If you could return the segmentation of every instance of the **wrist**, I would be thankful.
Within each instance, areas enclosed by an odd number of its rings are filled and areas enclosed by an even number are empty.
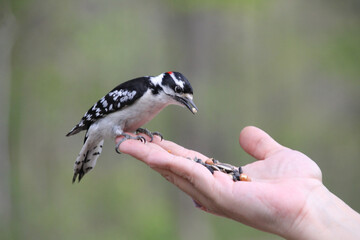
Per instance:
[[[297,231],[292,231],[292,236],[287,236],[288,239],[360,239],[360,232],[359,228],[360,224],[360,215],[346,204],[339,198],[333,194],[323,185],[321,185],[309,195],[307,202],[302,215],[298,217],[298,218],[294,225]]]

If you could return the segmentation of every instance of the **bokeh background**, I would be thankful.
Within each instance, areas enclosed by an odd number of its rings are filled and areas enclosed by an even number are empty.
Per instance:
[[[241,165],[254,161],[238,145],[239,130],[248,125],[255,125],[265,130],[282,144],[301,151],[311,157],[322,168],[324,184],[354,209],[360,211],[360,10],[360,2],[356,0],[342,0],[291,1],[285,0],[258,1],[252,0],[107,0],[49,1],[31,0],[0,0],[0,239],[229,239],[279,239],[279,237],[253,229],[231,220],[209,215],[194,208],[191,199],[142,163],[130,157],[115,154],[113,141],[107,141],[97,166],[80,184],[71,184],[73,163],[82,145],[83,133],[66,139],[65,134],[76,124],[91,105],[119,83],[139,76],[156,75],[169,70],[182,72],[192,83],[199,112],[194,116],[188,110],[173,106],[167,108],[145,127],[162,132],[166,138],[225,162]]]

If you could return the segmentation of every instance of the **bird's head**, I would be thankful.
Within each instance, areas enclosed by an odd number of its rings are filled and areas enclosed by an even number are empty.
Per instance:
[[[153,93],[157,93],[161,91],[173,100],[173,104],[187,107],[194,115],[198,110],[196,106],[193,101],[193,90],[189,82],[184,75],[178,72],[167,72],[151,78],[151,84],[153,89]]]

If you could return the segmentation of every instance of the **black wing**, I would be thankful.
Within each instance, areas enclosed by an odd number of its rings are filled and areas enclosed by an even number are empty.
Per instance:
[[[81,120],[66,136],[73,135],[83,130],[87,130],[90,126],[93,123],[109,114],[119,110],[126,106],[130,105],[138,99],[147,91],[149,84],[149,77],[141,77],[134,79],[130,80],[119,85],[112,90],[91,107],[84,115]]]

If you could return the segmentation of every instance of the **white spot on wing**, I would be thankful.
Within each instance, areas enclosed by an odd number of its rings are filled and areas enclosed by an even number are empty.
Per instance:
[[[120,98],[120,102],[126,102],[133,99],[136,94],[136,91],[134,90],[130,92],[128,91],[123,91],[122,97]]]
[[[119,101],[121,102],[125,102],[132,99],[136,95],[136,91],[134,90],[130,92],[122,89],[119,90],[115,90],[109,94],[113,99],[114,101],[118,101],[118,98],[120,98]],[[119,104],[118,107],[120,107]]]
[[[120,101],[121,102],[126,102],[128,100],[128,96],[125,96],[121,98]]]

